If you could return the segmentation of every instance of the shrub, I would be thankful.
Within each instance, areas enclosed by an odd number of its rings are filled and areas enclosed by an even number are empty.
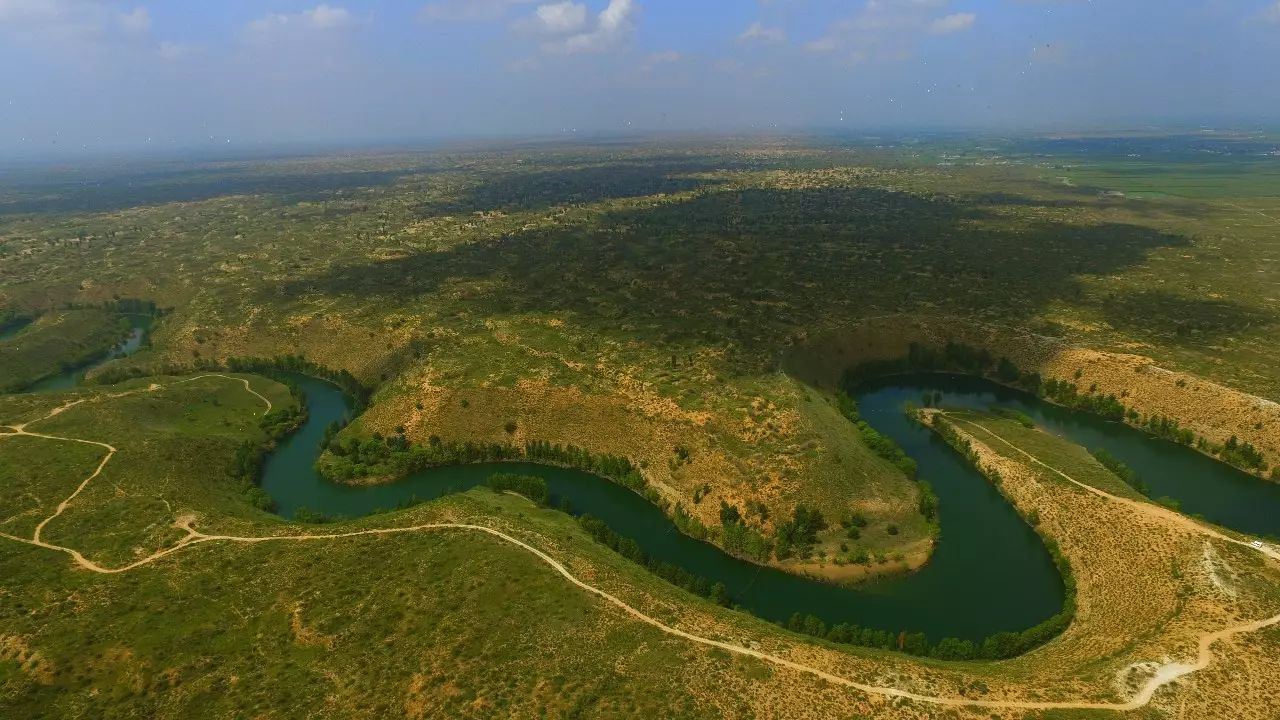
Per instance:
[[[1104,449],[1092,450],[1093,457],[1102,465],[1124,482],[1139,493],[1145,495],[1149,494],[1148,489],[1134,470]]]
[[[1026,428],[1034,428],[1035,424],[1034,420],[1024,413],[1012,408],[995,406],[990,408],[990,412],[994,414],[1017,422]]]
[[[499,473],[490,476],[485,483],[496,492],[513,492],[528,498],[536,504],[545,507],[549,505],[550,495],[546,481],[541,477],[508,473]]]
[[[667,581],[695,594],[708,598],[721,605],[728,607],[733,603],[726,587],[721,583],[712,583],[705,578],[698,576],[672,564],[648,558],[637,543],[633,539],[620,535],[601,520],[589,514],[584,514],[578,518],[579,526],[598,542],[605,545],[629,560],[645,567],[650,571]]]
[[[778,524],[775,533],[775,551],[779,560],[786,559],[796,552],[803,556],[808,554],[816,540],[816,534],[828,526],[819,510],[800,504],[795,508],[792,519]]]
[[[921,481],[919,484],[920,488],[920,498],[918,508],[920,513],[928,521],[932,522],[936,519],[937,515],[939,501],[931,486],[928,482]]]

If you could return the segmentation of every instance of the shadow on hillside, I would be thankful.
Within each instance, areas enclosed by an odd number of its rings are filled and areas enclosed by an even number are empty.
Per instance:
[[[981,207],[877,188],[721,191],[642,210],[605,214],[596,223],[537,230],[387,261],[337,268],[320,275],[294,280],[269,292],[287,296],[316,293],[366,298],[408,307],[429,295],[443,313],[464,312],[480,317],[529,312],[564,312],[601,335],[679,348],[718,344],[734,371],[754,372],[772,368],[799,329],[812,328],[822,319],[839,320],[895,311],[930,310],[1019,321],[1034,317],[1048,302],[1080,296],[1077,276],[1116,273],[1141,263],[1154,248],[1186,245],[1184,238],[1133,225],[1107,224],[1089,226],[1011,221]]]
[[[964,195],[964,201],[980,206],[1010,206],[1044,208],[1068,208],[1081,207],[1093,205],[1091,194],[1076,192],[1070,193],[1083,199],[1043,198],[1034,198],[1002,192],[989,192]],[[1048,189],[1060,194],[1063,189],[1054,187]]]
[[[1226,336],[1276,324],[1277,317],[1234,302],[1207,298],[1187,298],[1160,291],[1147,291],[1111,295],[1102,302],[1103,315],[1112,326],[1134,337],[1158,338],[1163,341],[1185,346],[1192,346],[1220,340]]]
[[[504,211],[508,212],[544,209],[567,204],[584,204],[608,200],[676,193],[707,187],[721,182],[709,179],[689,177],[693,173],[709,172],[726,167],[697,161],[673,162],[619,162],[581,167],[563,167],[497,174],[452,198],[421,205],[415,209],[423,217],[481,211]]]
[[[423,169],[367,170],[309,172],[299,169],[272,171],[268,166],[266,170],[251,168],[221,168],[159,171],[80,179],[72,177],[57,178],[0,189],[0,215],[102,213],[143,206],[177,202],[192,202],[233,195],[267,195],[284,203],[323,199],[336,190],[387,185],[406,175],[421,173]]]

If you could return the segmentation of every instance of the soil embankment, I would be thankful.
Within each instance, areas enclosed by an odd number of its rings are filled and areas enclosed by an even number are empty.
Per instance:
[[[984,349],[996,357],[1007,357],[1023,371],[1038,372],[1042,377],[1076,384],[1081,393],[1113,394],[1127,407],[1137,411],[1142,417],[1161,416],[1170,418],[1213,444],[1224,444],[1233,436],[1258,448],[1268,469],[1280,467],[1280,403],[1235,390],[1199,376],[1163,368],[1151,357],[1076,347],[1062,339],[955,318],[925,318],[917,316],[893,316],[871,319],[806,340],[783,361],[787,371],[804,382],[826,389],[835,389],[846,369],[865,363],[905,357],[912,343],[939,348],[950,341]]]

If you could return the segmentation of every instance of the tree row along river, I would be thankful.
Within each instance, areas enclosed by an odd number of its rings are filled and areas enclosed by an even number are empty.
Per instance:
[[[936,435],[903,413],[905,404],[936,393],[934,405],[969,408],[1012,407],[1030,416],[1042,428],[1091,449],[1104,448],[1135,470],[1155,495],[1177,499],[1186,512],[1200,514],[1212,522],[1254,534],[1280,534],[1280,485],[1263,481],[1177,444],[1152,437],[1127,426],[1046,403],[1032,396],[976,377],[928,373],[891,376],[851,388],[864,420],[894,440],[918,463],[919,476],[931,483],[939,499],[942,534],[929,563],[914,573],[847,586],[829,584],[734,558],[713,545],[681,534],[657,506],[620,485],[585,472],[531,463],[490,463],[427,469],[394,483],[370,486],[341,485],[324,479],[314,469],[326,426],[349,417],[351,402],[335,385],[308,376],[288,373],[305,395],[309,413],[303,425],[283,440],[264,462],[261,481],[281,517],[292,518],[299,509],[349,518],[481,487],[496,472],[532,475],[545,479],[554,505],[565,498],[574,513],[597,516],[619,534],[634,539],[650,559],[673,564],[710,581],[723,583],[734,603],[766,620],[785,621],[795,613],[816,616],[828,624],[845,623],[890,631],[924,632],[932,642],[948,636],[977,642],[997,632],[1025,630],[1062,610],[1064,585],[1041,539],[992,485]],[[39,389],[52,390],[72,387],[83,368],[41,382]],[[102,362],[134,350],[143,336],[137,332]]]
[[[386,485],[356,486],[328,482],[313,470],[326,424],[345,418],[351,407],[341,391],[327,382],[293,374],[307,399],[310,415],[302,427],[283,441],[264,463],[262,483],[282,516],[291,517],[301,508],[325,514],[352,517],[483,486],[491,475],[501,472],[534,475],[546,480],[554,505],[566,498],[575,514],[589,513],[638,543],[650,559],[671,563],[708,580],[723,583],[734,603],[767,620],[784,621],[796,613],[815,615],[829,625],[842,622],[891,631],[924,632],[932,642],[947,636],[977,641],[1000,631],[1022,631],[1060,611],[1064,601],[1064,585],[1042,541],[993,485],[931,431],[905,415],[904,406],[928,393],[941,393],[940,405],[951,407],[1011,406],[1031,416],[1044,428],[1090,448],[1103,447],[1137,470],[1155,493],[1180,499],[1185,509],[1225,525],[1252,532],[1280,532],[1280,488],[1171,442],[1155,439],[1130,427],[1048,404],[1028,395],[979,378],[938,374],[918,374],[885,378],[853,388],[863,419],[899,443],[918,464],[920,477],[930,482],[939,498],[942,535],[928,564],[915,573],[843,587],[807,578],[734,558],[713,545],[681,534],[657,506],[622,486],[585,472],[529,463],[493,463],[433,468]]]
[[[129,335],[121,342],[109,350],[101,357],[86,364],[67,369],[41,379],[26,389],[27,392],[51,392],[65,390],[75,387],[86,372],[96,368],[114,359],[132,354],[140,347],[153,321],[151,315],[127,314],[125,316],[130,325]]]

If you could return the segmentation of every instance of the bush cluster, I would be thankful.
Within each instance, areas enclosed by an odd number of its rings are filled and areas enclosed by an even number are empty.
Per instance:
[[[295,383],[286,383],[295,401],[292,407],[275,407],[261,418],[259,425],[265,435],[264,441],[248,440],[238,446],[227,468],[227,472],[237,483],[251,505],[265,511],[274,510],[274,501],[260,485],[260,470],[266,455],[278,441],[301,425],[307,417],[307,408],[304,395]]]
[[[1134,470],[1104,449],[1092,450],[1093,457],[1102,465],[1137,492],[1145,496],[1149,496],[1149,490]]]
[[[548,506],[550,499],[550,494],[546,481],[541,477],[508,473],[498,473],[491,475],[485,483],[495,492],[512,492],[524,496],[538,505],[544,507]]]
[[[589,514],[584,514],[578,518],[579,525],[591,537],[628,559],[646,568],[651,572],[669,582],[690,592],[710,599],[718,604],[728,607],[732,604],[724,583],[710,581],[703,577],[695,575],[680,567],[673,564],[648,558],[637,542],[616,532],[603,521]]]

